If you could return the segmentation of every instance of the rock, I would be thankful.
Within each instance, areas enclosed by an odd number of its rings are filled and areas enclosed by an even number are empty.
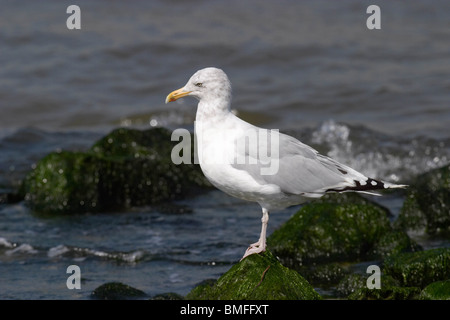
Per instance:
[[[6,190],[0,187],[0,205],[5,204],[12,204],[17,203],[23,200],[23,198],[18,192],[10,190]]]
[[[308,282],[315,286],[323,288],[329,288],[338,283],[342,278],[346,276],[349,272],[348,268],[338,263],[330,263],[324,264],[306,266],[296,269]]]
[[[336,288],[336,292],[339,297],[346,297],[360,289],[364,288],[366,285],[367,280],[367,276],[357,273],[354,273],[344,276],[339,283]]]
[[[385,258],[403,252],[418,251],[422,250],[422,247],[409,238],[409,236],[405,232],[398,230],[393,229],[381,235],[372,251],[374,257],[378,257]]]
[[[447,280],[434,282],[425,287],[420,294],[419,298],[423,300],[450,300],[450,279]]]
[[[184,297],[176,293],[170,292],[166,293],[164,293],[156,295],[151,298],[151,300],[184,300]]]
[[[414,287],[401,287],[399,281],[388,275],[381,274],[380,283],[380,288],[368,288],[367,281],[370,275],[365,275],[356,273],[347,276],[343,279],[341,281],[337,287],[337,292],[340,297],[346,297],[350,300],[405,300],[416,299],[420,292],[420,288]]]
[[[433,282],[441,280],[446,280],[450,278],[450,248],[438,248],[419,252],[409,253],[403,253],[389,257],[384,262],[384,272],[399,280],[402,286],[418,287],[423,288]]]
[[[92,155],[79,152],[55,152],[46,156],[38,162],[35,169],[28,174],[24,181],[22,189],[25,194],[25,199],[28,206],[37,212],[53,213],[92,212],[99,211],[102,204],[100,198],[101,196],[98,190],[98,186],[100,175],[101,160]]]
[[[321,297],[303,277],[295,271],[285,267],[268,251],[263,253],[251,255],[235,265],[227,272],[218,279],[214,284],[206,283],[196,287],[186,296],[186,299],[199,300],[225,300],[227,299],[236,300],[312,300],[321,299]]]
[[[326,196],[319,200],[303,206],[299,211],[268,238],[268,244],[274,254],[280,258],[283,263],[289,267],[299,268],[304,264],[308,265],[344,261],[361,261],[382,258],[398,252],[419,250],[419,248],[404,232],[395,230],[391,226],[388,217],[388,210],[356,194],[337,194]]]
[[[433,170],[418,176],[408,189],[408,193],[398,218],[396,224],[404,229],[419,232],[425,232],[430,235],[437,235],[450,238],[450,216],[449,212],[450,204],[450,164],[441,168]]]
[[[114,130],[104,137],[99,140],[91,147],[92,151],[99,155],[104,157],[137,158],[161,154],[163,157],[170,158],[171,150],[175,144],[171,142],[171,134],[167,129],[161,128],[154,128],[146,130],[138,130],[132,129],[120,128]]]
[[[348,300],[410,300],[417,299],[420,292],[420,288],[414,287],[408,287],[386,286],[382,286],[381,289],[370,289],[366,287],[357,290],[353,293],[348,296]]]
[[[342,279],[336,288],[337,294],[341,297],[346,297],[351,300],[377,300],[381,299],[384,300],[397,299],[402,300],[414,298],[420,290],[419,288],[402,288],[399,281],[388,275],[381,274],[380,281],[380,289],[375,288],[369,289],[367,285],[367,281],[371,275],[369,274],[354,273],[349,275],[348,275]]]
[[[35,168],[25,178],[22,189],[26,202],[34,211],[54,214],[59,213],[69,213],[100,212],[108,210],[118,210],[134,206],[153,205],[187,196],[206,189],[210,186],[200,169],[198,165],[190,164],[175,165],[171,159],[171,151],[175,143],[171,141],[171,133],[165,129],[157,128],[143,131],[126,129],[118,129],[96,142],[88,152],[57,152],[49,154],[38,162]]]
[[[339,297],[346,297],[351,300],[400,300],[423,299],[438,299],[439,296],[443,299],[450,299],[450,284],[449,280],[445,281],[433,282],[439,279],[444,280],[448,278],[450,273],[449,264],[450,260],[449,256],[450,252],[450,248],[441,248],[424,251],[411,253],[403,253],[391,256],[385,259],[380,281],[380,288],[369,289],[367,286],[368,275],[356,273],[345,276],[336,287],[336,292]],[[421,291],[422,288],[431,282],[436,285],[429,285],[430,288]]]
[[[186,299],[191,300],[209,300],[214,286],[217,282],[217,279],[206,279],[200,283],[193,289],[190,291],[186,297]]]
[[[142,291],[129,286],[119,282],[109,282],[98,287],[91,293],[91,297],[95,299],[104,300],[122,300],[142,298],[147,295]]]

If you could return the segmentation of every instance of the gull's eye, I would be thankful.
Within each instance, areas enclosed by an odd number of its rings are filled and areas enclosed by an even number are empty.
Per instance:
[[[203,87],[203,84],[200,82],[199,82],[194,85],[198,87]]]

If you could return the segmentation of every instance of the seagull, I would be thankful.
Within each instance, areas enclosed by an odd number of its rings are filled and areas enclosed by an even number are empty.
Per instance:
[[[170,93],[165,100],[166,104],[186,96],[195,97],[198,101],[194,130],[198,148],[198,161],[205,176],[215,187],[232,196],[245,200],[259,203],[262,209],[262,225],[259,240],[249,246],[241,260],[250,255],[266,251],[266,232],[269,219],[269,212],[280,210],[290,206],[301,204],[329,193],[358,192],[380,195],[373,190],[404,188],[408,186],[386,182],[368,177],[363,174],[320,153],[311,147],[288,135],[282,133],[274,129],[270,130],[257,127],[240,119],[231,110],[232,91],[230,82],[224,70],[209,66],[194,73],[184,87]]]

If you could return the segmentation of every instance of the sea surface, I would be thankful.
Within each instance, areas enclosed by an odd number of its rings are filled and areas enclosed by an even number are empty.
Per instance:
[[[167,105],[163,103],[168,92],[183,86],[196,70],[209,66],[221,67],[229,76],[233,86],[233,109],[240,117],[254,124],[293,135],[322,152],[373,177],[406,184],[419,174],[450,163],[450,1],[376,1],[381,10],[381,30],[369,30],[366,25],[368,1],[272,1],[266,0],[196,1],[75,1],[81,10],[81,30],[68,30],[66,9],[73,1],[0,0],[0,194],[14,192],[27,172],[47,153],[57,150],[86,150],[100,137],[117,127],[145,129],[163,125],[171,130],[181,127],[192,129],[197,102],[189,97]],[[150,296],[167,292],[186,294],[200,281],[218,277],[239,260],[248,245],[256,241],[260,231],[260,209],[258,205],[231,198],[218,190],[176,203],[190,209],[185,214],[168,214],[151,207],[138,207],[128,211],[55,217],[42,217],[32,212],[21,202],[0,204],[0,299],[88,299],[95,288],[109,281],[119,281],[144,291]],[[391,194],[373,199],[392,210],[394,220],[404,202],[401,195]],[[292,207],[270,215],[269,234],[289,218],[299,207]],[[81,289],[69,290],[66,285],[69,265],[79,265],[81,272]],[[448,242],[412,235],[425,248],[449,246]]]

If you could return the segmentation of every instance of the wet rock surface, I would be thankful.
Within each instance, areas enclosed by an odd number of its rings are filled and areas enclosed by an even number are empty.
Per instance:
[[[422,232],[432,236],[438,236],[450,239],[450,164],[449,165],[433,170],[418,176],[408,189],[408,193],[396,224],[404,229],[409,231]]]
[[[262,254],[257,254],[251,255],[236,264],[227,272],[219,278],[216,282],[203,284],[195,288],[187,295],[186,299],[201,300],[277,300],[313,300],[320,299],[320,296],[306,280],[295,271],[285,267],[272,255],[270,251],[267,251]]]
[[[382,258],[399,252],[419,250],[418,246],[409,238],[407,234],[392,227],[388,218],[389,212],[384,208],[356,194],[328,195],[317,201],[312,202],[304,206],[288,221],[275,231],[268,239],[269,246],[280,259],[289,266],[300,267],[305,264],[334,262],[341,261],[361,261]]]
[[[134,206],[153,205],[188,196],[206,190],[210,186],[204,177],[198,165],[190,164],[175,165],[171,158],[171,151],[174,145],[169,131],[161,128],[156,128],[144,131],[125,129],[119,129],[115,130],[95,143],[88,152],[71,152],[65,151],[50,153],[38,162],[35,168],[26,176],[22,188],[22,193],[29,207],[38,213],[59,214],[94,212],[100,212],[108,210],[120,210]]]

